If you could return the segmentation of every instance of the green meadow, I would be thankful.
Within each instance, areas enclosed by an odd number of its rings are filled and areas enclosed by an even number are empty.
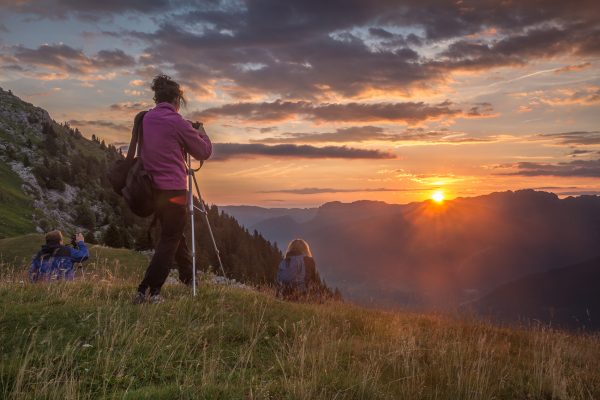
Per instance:
[[[291,303],[275,299],[270,289],[255,291],[201,282],[195,299],[186,287],[173,283],[164,288],[164,304],[133,306],[130,300],[147,261],[144,255],[127,250],[92,246],[90,261],[77,274],[78,281],[70,283],[28,284],[25,271],[28,260],[42,240],[38,234],[0,240],[1,267],[0,286],[0,398],[13,399],[593,399],[600,398],[600,338],[594,335],[569,333],[535,326],[520,329],[506,328],[464,317],[372,310],[341,302],[319,304]]]

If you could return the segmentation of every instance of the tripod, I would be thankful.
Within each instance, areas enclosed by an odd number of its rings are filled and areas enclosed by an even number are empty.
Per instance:
[[[195,169],[192,168],[191,157],[188,153],[187,157],[188,177],[188,211],[190,215],[191,229],[192,255],[193,283],[193,296],[196,296],[196,251],[195,228],[195,210],[199,211],[203,217],[209,232],[213,247],[215,251],[221,272],[224,278],[226,276],[220,256],[220,252],[218,248],[210,225],[206,208],[202,199],[198,183],[195,176],[195,172],[199,170],[202,166],[202,160],[199,168]],[[198,205],[194,204],[193,190],[195,186],[198,198]]]

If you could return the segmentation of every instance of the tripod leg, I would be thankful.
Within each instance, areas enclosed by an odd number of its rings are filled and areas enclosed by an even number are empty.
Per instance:
[[[193,201],[193,190],[192,181],[195,180],[194,171],[191,167],[191,158],[189,153],[187,157],[188,171],[188,211],[190,216],[191,232],[192,273],[192,286],[193,296],[196,296],[196,254],[195,231],[194,204]]]
[[[216,243],[212,229],[210,225],[207,212],[203,202],[197,181],[195,175],[192,175],[198,197],[199,205],[200,212],[202,213],[205,222],[208,228],[210,237],[216,254],[222,276],[226,278],[226,276],[220,256],[220,252]]]

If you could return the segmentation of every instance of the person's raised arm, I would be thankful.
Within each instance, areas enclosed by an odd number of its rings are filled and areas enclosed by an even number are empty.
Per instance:
[[[87,247],[84,242],[84,238],[82,234],[78,233],[76,237],[77,248],[70,248],[70,256],[73,261],[78,262],[83,262],[89,258],[89,252]]]
[[[198,160],[205,160],[209,158],[212,152],[212,144],[201,123],[198,129],[195,129],[189,121],[182,119],[179,128],[179,133],[183,144],[184,150],[190,154],[194,158]]]

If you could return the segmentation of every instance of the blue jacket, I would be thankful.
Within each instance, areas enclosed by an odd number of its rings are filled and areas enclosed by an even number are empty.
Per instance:
[[[84,242],[80,241],[75,248],[58,244],[47,244],[43,245],[40,251],[34,257],[29,269],[29,278],[32,282],[41,281],[48,281],[54,279],[74,280],[75,264],[87,260],[89,256],[89,252]]]

